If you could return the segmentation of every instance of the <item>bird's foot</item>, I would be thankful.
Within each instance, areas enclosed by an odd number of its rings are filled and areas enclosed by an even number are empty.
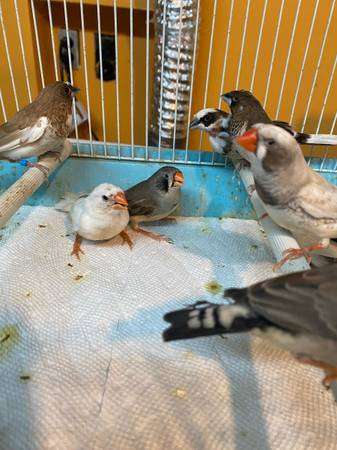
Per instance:
[[[288,249],[283,252],[283,258],[277,263],[273,266],[273,271],[276,271],[280,269],[286,262],[294,260],[303,257],[307,260],[308,264],[310,264],[312,258],[311,257],[309,253],[309,248],[303,247],[305,248],[301,248],[297,249],[293,248]]]
[[[255,184],[251,184],[253,185],[249,185],[247,188],[247,192],[250,198],[256,190]]]
[[[123,246],[126,243],[129,247],[131,251],[133,247],[133,243],[130,237],[126,231],[124,230],[118,235],[120,235],[123,241]]]
[[[324,243],[319,243],[319,244],[308,246],[298,249],[291,248],[284,251],[283,254],[283,259],[274,265],[273,270],[275,271],[279,269],[288,261],[294,260],[301,257],[305,257],[309,265],[311,262],[312,258],[310,254],[310,252],[317,250],[321,250],[326,248],[326,244]]]
[[[71,256],[75,256],[79,261],[80,259],[80,254],[85,254],[81,248],[82,238],[79,234],[76,234],[75,240],[74,242],[72,251]]]
[[[156,233],[137,227],[135,230],[135,231],[151,238],[158,241],[164,241],[172,244],[173,242],[174,241],[170,238],[164,235],[157,233]]]
[[[323,362],[310,359],[303,357],[298,357],[299,362],[310,365],[322,369],[326,372],[326,376],[323,378],[322,383],[325,388],[328,389],[330,388],[332,382],[337,381],[337,367],[335,367]]]
[[[250,167],[250,166],[249,162],[244,159],[238,155],[237,157],[233,157],[231,158],[236,170],[239,171],[240,171],[243,169]]]
[[[266,211],[264,214],[262,214],[259,218],[258,216],[258,221],[261,221],[270,216],[269,215]]]
[[[54,153],[53,157],[54,155],[55,160],[59,162],[60,164],[62,161],[62,152],[52,152]]]
[[[48,180],[49,170],[48,168],[41,164],[37,163],[33,163],[27,160],[21,160],[20,163],[20,165],[25,166],[23,167],[37,168],[42,172],[46,179],[47,180]]]

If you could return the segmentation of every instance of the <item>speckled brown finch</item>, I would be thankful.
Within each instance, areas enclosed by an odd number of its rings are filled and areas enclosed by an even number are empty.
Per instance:
[[[38,157],[46,153],[51,152],[58,156],[62,151],[65,140],[68,136],[72,128],[72,103],[74,94],[79,90],[68,83],[60,82],[56,82],[45,87],[34,101],[19,111],[7,122],[0,126],[0,159],[5,159],[11,161],[17,161],[26,159],[34,156]],[[44,166],[25,161],[23,165],[36,167],[40,168],[44,173],[47,170]]]

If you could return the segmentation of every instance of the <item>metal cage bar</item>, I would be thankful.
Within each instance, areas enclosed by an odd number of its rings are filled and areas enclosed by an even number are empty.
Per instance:
[[[253,72],[251,80],[250,89],[250,91],[253,91],[258,61],[260,49],[262,38],[262,33],[263,35],[265,21],[267,8],[269,0],[265,0],[262,15],[259,34],[256,51],[254,61]]]
[[[158,160],[160,160],[161,156],[161,152],[162,130],[162,125],[163,103],[163,75],[164,69],[165,51],[166,29],[166,16],[167,4],[167,0],[164,0],[163,9],[163,22],[162,39],[162,43],[161,66],[161,70],[160,93],[160,103],[159,126],[159,131],[158,154]]]
[[[91,113],[90,96],[89,87],[88,69],[87,56],[87,46],[85,32],[85,28],[84,9],[83,0],[80,0],[80,11],[82,38],[83,61],[84,67],[84,71],[86,91],[86,100],[88,116],[89,139],[90,143],[90,147],[91,157],[94,153],[92,132]]]
[[[295,17],[292,30],[291,37],[288,49],[285,67],[283,74],[282,82],[279,95],[277,107],[276,116],[278,118],[281,106],[286,79],[287,77],[289,64],[293,46],[299,15],[302,2],[302,0],[298,0]]]
[[[26,57],[24,45],[23,40],[22,30],[19,12],[18,7],[17,0],[14,0],[14,4],[16,19],[18,32],[19,36],[19,40],[20,46],[23,65],[24,71],[27,90],[28,94],[29,102],[33,101],[32,100],[31,90],[28,71]]]
[[[214,0],[213,6],[212,21],[209,48],[206,76],[205,87],[205,92],[203,102],[203,108],[205,108],[207,103],[208,93],[210,70],[213,52],[214,40],[214,32],[215,28],[216,14],[218,2],[218,0]],[[203,134],[202,136],[202,132],[200,132],[199,147],[201,149],[202,140]]]
[[[173,163],[175,161],[176,139],[177,116],[178,103],[179,87],[180,68],[181,52],[181,48],[182,26],[182,20],[183,4],[181,3],[179,15],[179,32],[178,49],[177,62],[176,79],[175,100],[175,104],[174,125],[173,146],[172,161]]]
[[[130,119],[131,121],[130,126],[131,124],[131,148],[132,158],[134,158],[134,19],[133,4],[133,0],[130,0],[130,97],[131,115]]]
[[[113,9],[114,7],[114,25],[115,45],[115,49],[116,71],[116,114],[117,136],[117,144],[118,158],[122,157],[121,156],[120,141],[120,111],[119,88],[119,63],[118,40],[118,25],[117,4],[117,0],[114,0]]]
[[[283,15],[285,0],[282,0],[282,1],[279,12],[277,24],[275,33],[274,42],[272,50],[271,60],[268,72],[267,82],[266,86],[264,99],[263,103],[263,107],[265,108],[267,103],[270,86],[274,64],[279,36]]]
[[[35,5],[34,0],[31,0],[31,7],[33,22],[34,27],[35,41],[37,49],[38,61],[42,87],[43,89],[45,86],[45,81],[43,67],[40,42],[38,29],[36,16]]]
[[[6,30],[3,17],[3,12],[1,2],[0,5],[0,20],[5,48],[6,57],[9,71],[10,72],[10,76],[14,98],[15,103],[17,112],[19,109],[19,105],[17,92],[14,78],[14,74],[9,49],[7,37]]]
[[[53,17],[52,13],[51,0],[47,0],[48,12],[49,24],[51,41],[53,57],[54,66],[55,78],[57,80],[59,80],[58,66],[57,62],[56,49],[54,36],[53,29],[54,31]]]
[[[245,41],[246,37],[249,14],[251,2],[251,0],[247,0],[247,3],[245,15],[244,26],[241,43],[240,53],[236,80],[235,87],[236,91],[239,87],[239,83],[241,72],[242,63],[244,50]]]
[[[148,148],[149,144],[149,73],[150,55],[149,57],[150,49],[150,1],[146,0],[146,64],[145,94],[145,140],[146,156],[146,160],[148,160],[149,156]]]
[[[197,53],[197,44],[198,36],[197,38],[197,31],[195,34],[193,46],[192,66],[191,81],[191,86],[189,98],[188,114],[187,127],[186,137],[185,154],[185,162],[188,163],[188,150],[190,134],[189,124],[191,120],[191,114],[193,97],[193,93],[195,78],[196,55]],[[196,23],[196,31],[199,27],[200,13],[200,0],[198,0],[197,4]]]
[[[3,117],[5,122],[7,122],[7,116],[5,107],[3,99],[2,91],[0,88],[0,101],[2,112]]]
[[[99,57],[100,86],[101,104],[102,124],[103,132],[104,154],[105,158],[107,156],[106,137],[106,126],[105,103],[104,87],[103,80],[103,68],[102,45],[102,38],[101,23],[100,0],[97,0],[96,4],[97,10],[97,17],[98,35]]]
[[[68,60],[70,76],[70,81],[73,86],[74,83],[73,70],[71,52],[70,40],[69,29],[68,16],[67,5],[67,1],[63,0],[64,12],[65,25],[66,35],[68,54]],[[79,140],[78,133],[77,120],[76,105],[75,98],[73,98],[73,117],[75,128],[76,141],[77,151],[77,155],[80,156],[80,150],[78,140]]]

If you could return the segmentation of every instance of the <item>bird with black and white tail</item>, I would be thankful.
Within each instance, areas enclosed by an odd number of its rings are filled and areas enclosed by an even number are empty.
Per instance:
[[[224,290],[224,297],[232,299],[233,303],[224,305],[205,302],[198,302],[186,308],[165,314],[164,319],[171,325],[163,333],[163,341],[169,341],[234,333],[251,332],[294,354],[300,362],[324,369],[326,373],[323,383],[325,387],[329,387],[332,381],[337,380],[337,264],[332,264],[326,266],[306,271],[288,274],[258,283],[246,288]]]
[[[283,121],[271,120],[261,104],[258,100],[250,91],[242,90],[236,90],[224,94],[220,97],[227,103],[230,108],[232,116],[229,125],[229,133],[231,137],[238,136],[243,134],[256,123],[272,124],[285,130],[294,137],[299,144],[318,145],[325,145],[332,146],[337,145],[337,135],[321,134],[309,134],[296,131],[289,123]]]

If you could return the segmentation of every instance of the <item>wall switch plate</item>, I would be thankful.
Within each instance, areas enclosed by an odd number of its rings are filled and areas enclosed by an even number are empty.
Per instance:
[[[79,42],[78,35],[78,31],[74,30],[69,30],[69,36],[72,58],[72,68],[76,70],[77,69],[79,69],[80,65]],[[66,50],[67,48],[67,34],[65,29],[60,29],[58,34],[59,38],[59,44],[64,43]],[[68,58],[68,51],[66,51],[66,55]]]

